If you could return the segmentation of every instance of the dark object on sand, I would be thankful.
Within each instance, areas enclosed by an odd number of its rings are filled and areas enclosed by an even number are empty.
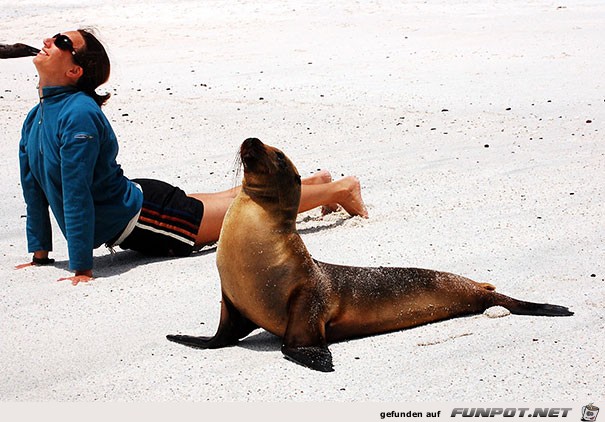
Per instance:
[[[29,46],[25,44],[19,43],[10,45],[4,44],[0,44],[0,59],[25,57],[37,55],[40,50],[34,47]]]

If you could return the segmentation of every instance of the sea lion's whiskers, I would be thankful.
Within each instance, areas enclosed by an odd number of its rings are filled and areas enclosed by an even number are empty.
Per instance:
[[[234,158],[233,160],[232,169],[233,177],[231,187],[234,188],[240,185],[242,180],[243,163],[242,162],[241,157],[239,153],[237,153]]]

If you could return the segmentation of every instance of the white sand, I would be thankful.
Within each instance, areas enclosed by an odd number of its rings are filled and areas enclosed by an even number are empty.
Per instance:
[[[55,280],[68,275],[66,242],[55,228],[55,267],[12,269],[28,259],[24,230],[25,207],[20,188],[17,149],[22,121],[37,99],[35,70],[29,58],[0,61],[0,175],[3,200],[0,204],[1,401],[342,401],[346,402],[467,401],[596,401],[605,397],[604,278],[605,102],[603,32],[605,6],[601,1],[484,1],[328,2],[202,2],[96,1],[91,7],[72,0],[52,2],[25,1],[1,10],[0,43],[24,42],[40,47],[42,37],[84,25],[97,25],[113,61],[113,75],[106,88],[114,94],[105,109],[122,144],[119,159],[128,177],[156,177],[193,192],[227,189],[237,182],[233,162],[240,142],[251,135],[285,150],[304,176],[324,167],[336,176],[354,174],[360,178],[371,217],[366,221],[340,212],[322,219],[318,210],[300,216],[299,227],[312,256],[328,262],[361,265],[417,266],[454,272],[497,285],[499,291],[522,299],[568,305],[576,314],[572,318],[470,316],[394,333],[330,345],[337,371],[326,375],[296,365],[282,358],[279,339],[259,330],[235,347],[209,351],[195,350],[166,341],[166,333],[214,335],[219,315],[219,282],[213,249],[185,259],[148,259],[131,252],[95,251],[95,281],[77,286]]]

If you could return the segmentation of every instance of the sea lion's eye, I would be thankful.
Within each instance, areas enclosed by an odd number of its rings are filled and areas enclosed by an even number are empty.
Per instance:
[[[285,154],[279,151],[276,151],[276,156],[278,164],[278,165],[280,168],[284,167],[286,162],[285,158]]]

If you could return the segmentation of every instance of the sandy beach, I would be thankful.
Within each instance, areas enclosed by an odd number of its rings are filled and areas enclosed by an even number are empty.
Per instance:
[[[23,42],[40,48],[43,37],[84,26],[96,26],[112,60],[112,79],[99,90],[113,94],[104,109],[121,143],[118,160],[127,176],[158,178],[192,192],[216,192],[239,184],[235,158],[240,143],[251,136],[284,150],[304,177],[325,168],[335,177],[357,175],[371,218],[349,217],[343,210],[323,217],[318,209],[299,215],[298,228],[313,258],[332,263],[369,266],[410,266],[448,271],[497,285],[498,291],[520,299],[566,305],[576,314],[567,318],[477,315],[330,345],[336,372],[325,374],[306,369],[282,358],[280,339],[259,329],[233,348],[198,351],[166,341],[170,333],[213,335],[218,324],[221,289],[212,246],[184,259],[152,259],[130,251],[95,250],[95,280],[78,286],[56,280],[69,275],[66,241],[54,225],[54,267],[13,268],[29,260],[25,235],[25,205],[21,191],[17,150],[23,118],[37,102],[37,76],[30,58],[0,60],[0,173],[3,200],[0,204],[0,317],[2,322],[0,402],[564,402],[605,404],[605,210],[605,86],[603,81],[605,4],[599,1],[341,1],[110,1],[78,2],[66,0],[55,2],[24,1],[0,10],[0,43]]]

